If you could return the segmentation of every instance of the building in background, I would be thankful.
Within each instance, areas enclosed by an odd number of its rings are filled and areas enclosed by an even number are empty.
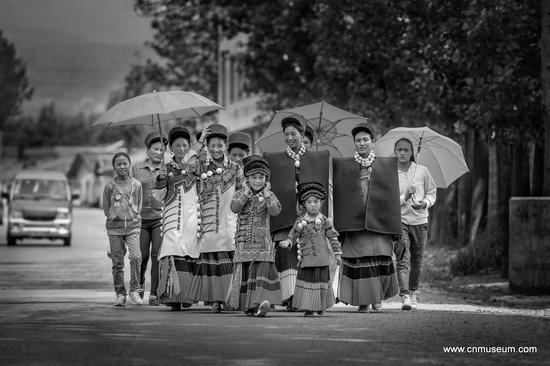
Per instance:
[[[219,45],[218,70],[218,103],[224,106],[225,110],[218,111],[218,118],[219,122],[227,126],[230,131],[241,131],[250,134],[254,143],[259,138],[266,127],[268,123],[258,121],[260,114],[257,105],[259,98],[257,95],[249,94],[244,91],[244,79],[239,66],[238,55],[246,51],[247,36],[241,33],[231,39],[223,39]],[[260,153],[254,144],[250,153]]]

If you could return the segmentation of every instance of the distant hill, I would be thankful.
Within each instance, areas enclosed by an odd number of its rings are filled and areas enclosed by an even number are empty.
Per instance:
[[[144,50],[144,45],[115,45],[103,43],[81,41],[83,42],[70,42],[48,43],[23,47],[17,50],[26,62],[29,79],[34,88],[33,100],[25,104],[25,113],[36,114],[41,106],[51,101],[55,102],[57,110],[70,114],[75,114],[81,112],[87,113],[95,111],[102,111],[111,91],[123,87],[125,76],[128,72],[131,65],[144,61],[148,55],[152,57],[152,51]]]
[[[149,24],[151,19],[137,16],[133,11],[134,0],[0,0],[0,28],[15,45],[18,53],[26,63],[29,80],[35,91],[32,101],[24,105],[24,112],[35,114],[41,106],[51,101],[55,102],[57,110],[68,113],[88,112],[101,109],[108,98],[110,92],[123,86],[123,81],[132,64],[139,63],[154,53],[143,44],[152,38],[152,31]]]

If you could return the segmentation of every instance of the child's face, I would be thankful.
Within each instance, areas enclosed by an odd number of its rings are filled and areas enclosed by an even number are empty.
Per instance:
[[[265,186],[266,182],[266,177],[264,174],[260,173],[255,173],[248,176],[247,175],[247,179],[248,183],[253,190],[258,191],[262,190]]]
[[[241,162],[244,157],[248,156],[248,155],[247,151],[239,147],[232,147],[229,152],[229,159],[236,162]]]
[[[322,201],[319,198],[311,196],[304,201],[304,205],[307,211],[310,215],[317,215],[320,211]]]
[[[113,167],[115,172],[117,176],[121,177],[125,177],[128,176],[130,167],[130,163],[127,158],[123,156],[119,156],[114,160]]]

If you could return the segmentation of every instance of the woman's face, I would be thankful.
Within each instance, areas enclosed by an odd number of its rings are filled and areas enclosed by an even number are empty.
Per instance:
[[[234,146],[236,147],[232,147],[229,152],[229,159],[236,162],[241,162],[244,157],[248,156],[248,152],[245,150],[239,147],[238,147]]]
[[[222,159],[225,151],[226,149],[226,145],[225,140],[219,137],[213,137],[208,140],[207,147],[213,159],[218,160]]]
[[[118,176],[123,178],[129,175],[130,163],[130,161],[124,156],[119,156],[117,157],[116,157],[113,163],[113,167],[116,174]]]
[[[373,150],[374,146],[373,142],[369,134],[363,131],[359,131],[355,136],[355,139],[354,139],[356,151],[362,156],[366,156]]]
[[[293,126],[291,125],[290,125],[285,128],[283,132],[284,134],[285,142],[289,148],[294,149],[295,149],[299,148],[302,143],[302,140],[303,136],[301,132]]]
[[[399,141],[396,145],[394,151],[394,153],[397,158],[399,163],[407,163],[411,161],[412,152],[412,148],[410,143],[407,141]]]
[[[175,158],[179,159],[183,159],[185,155],[188,151],[190,146],[188,141],[185,138],[181,137],[174,140],[171,146],[171,150],[173,153]]]
[[[152,163],[157,164],[161,162],[163,157],[162,151],[162,147],[160,142],[155,142],[149,147],[147,151],[147,155],[151,161]]]
[[[304,138],[302,140],[303,145],[305,146],[306,150],[310,150],[312,143],[310,139],[309,138],[304,136]]]

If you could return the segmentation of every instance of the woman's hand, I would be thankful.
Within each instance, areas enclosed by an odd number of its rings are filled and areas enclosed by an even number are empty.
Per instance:
[[[412,204],[411,207],[416,210],[420,209],[424,209],[427,208],[427,202],[422,200],[423,201],[417,202]]]
[[[162,165],[159,169],[159,173],[158,177],[161,181],[162,180],[166,179],[167,175],[167,170],[165,165]]]
[[[203,144],[207,136],[211,131],[209,125],[202,130],[201,135],[199,139],[199,142]]]
[[[416,192],[416,187],[414,186],[410,186],[407,191],[405,195],[405,201],[411,198]]]
[[[290,245],[290,241],[288,240],[284,240],[279,242],[279,246],[282,248],[288,248]]]

